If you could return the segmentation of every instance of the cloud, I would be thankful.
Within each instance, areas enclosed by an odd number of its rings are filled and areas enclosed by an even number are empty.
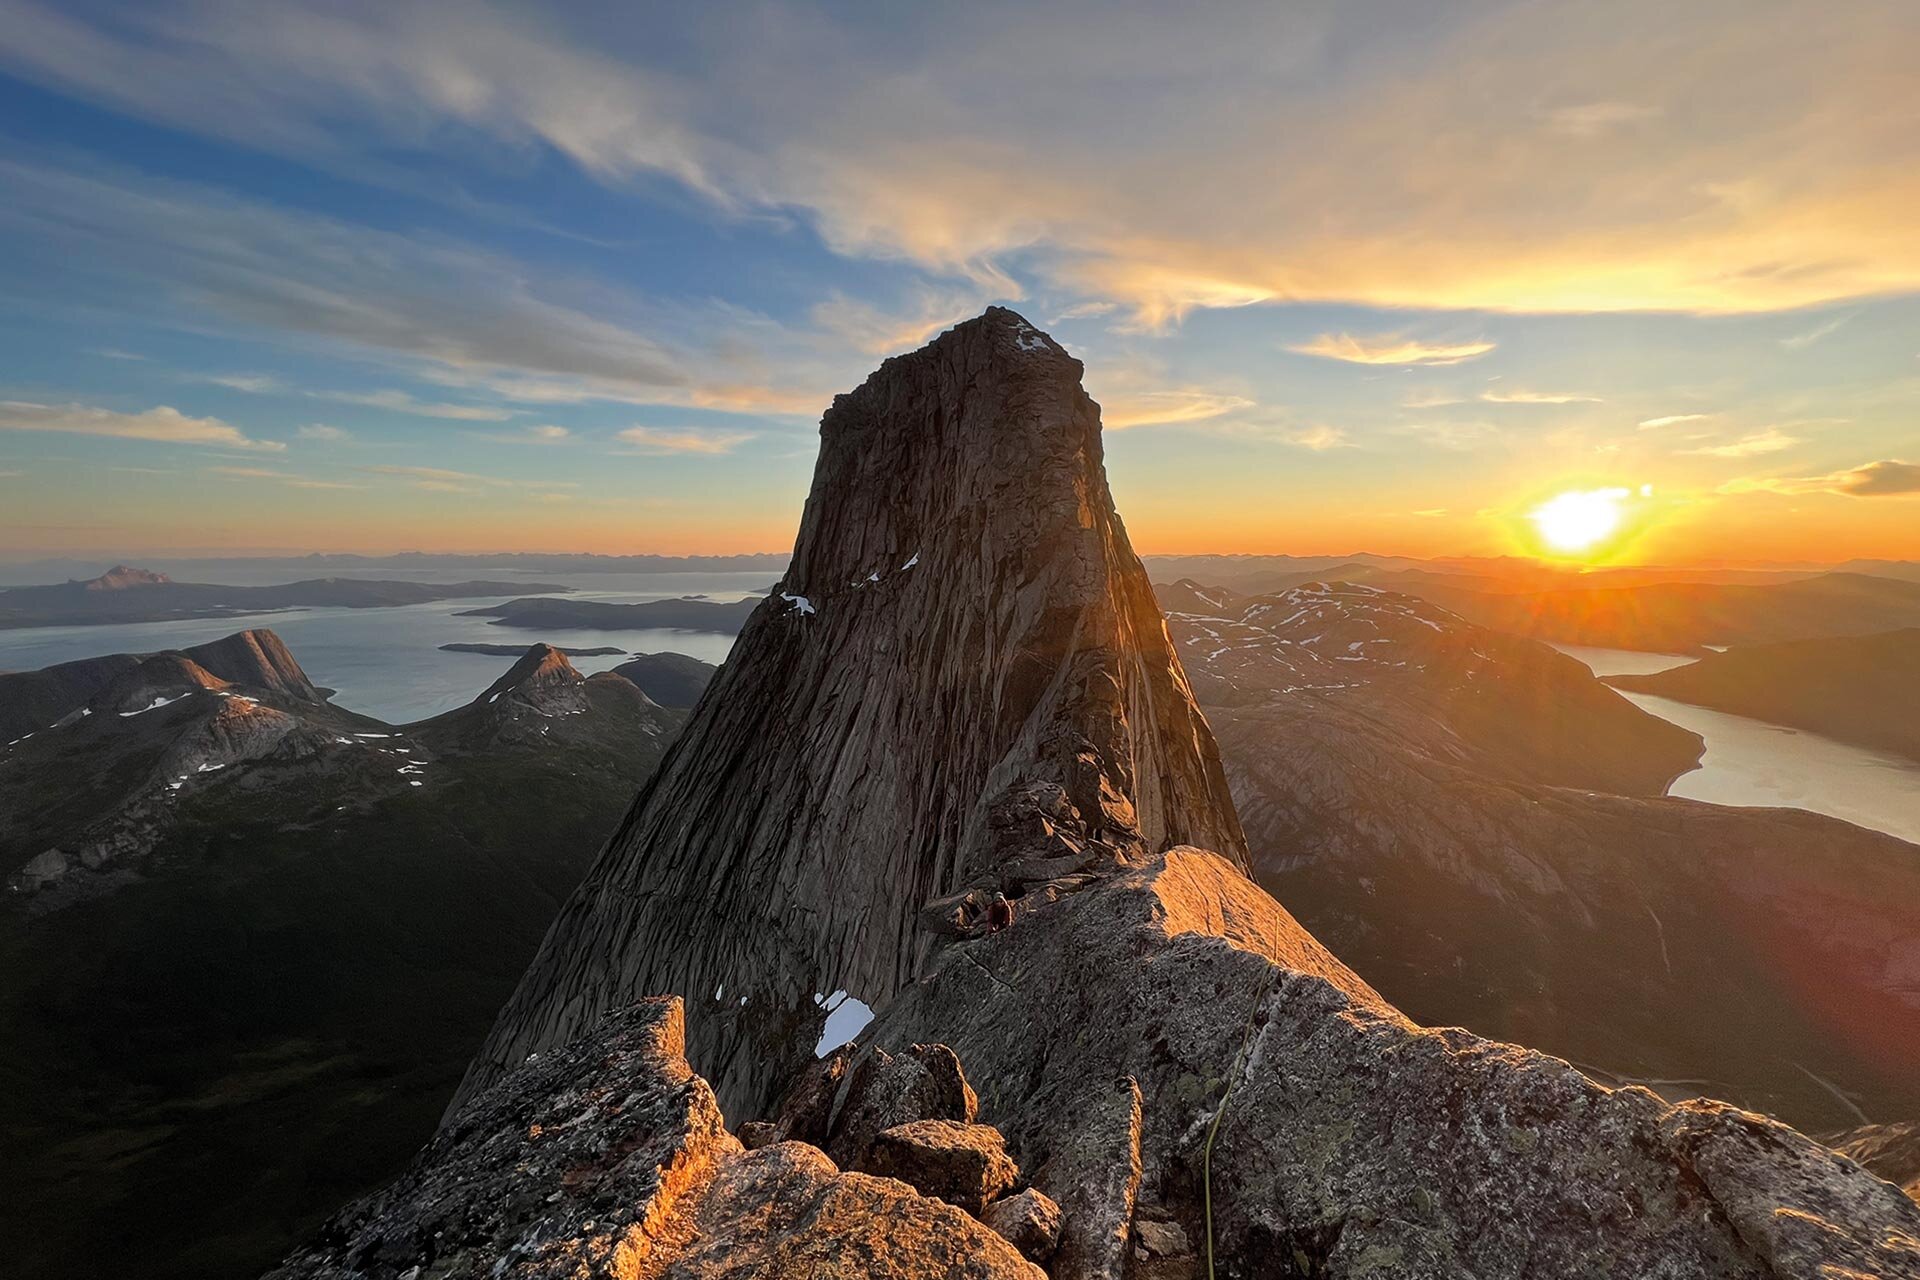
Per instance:
[[[1019,290],[1009,282],[997,281],[1003,288],[921,288],[903,312],[893,312],[837,293],[812,307],[810,317],[815,326],[857,350],[870,355],[892,354],[920,346],[936,334],[980,312],[988,302],[1018,300]]]
[[[1819,476],[1774,478],[1740,478],[1721,486],[1720,492],[1734,494],[1765,491],[1785,495],[1824,493],[1860,498],[1920,494],[1920,464],[1887,458]]]
[[[344,429],[331,425],[314,423],[300,427],[295,433],[298,438],[325,442],[342,442],[352,439],[351,434]]]
[[[1550,130],[1561,135],[1576,138],[1595,138],[1619,130],[1625,126],[1657,118],[1661,113],[1660,108],[1638,104],[1614,101],[1600,101],[1554,109],[1546,114],[1545,121]]]
[[[738,445],[752,438],[753,433],[728,431],[706,433],[687,430],[666,429],[637,425],[617,432],[618,439],[636,447],[636,451],[651,454],[686,454],[717,455],[729,453]]]
[[[262,468],[227,466],[215,466],[207,469],[213,473],[236,478],[263,479],[293,479],[294,477],[283,471]]]
[[[1316,451],[1322,451],[1346,446],[1348,442],[1346,434],[1341,428],[1321,424],[1302,427],[1281,436],[1285,442]]]
[[[356,490],[365,486],[343,482],[300,479],[292,479],[287,482],[289,487],[313,490]]]
[[[513,481],[450,469],[407,465],[382,464],[362,466],[359,470],[373,474],[405,478],[415,481],[420,487],[439,486],[449,491],[468,491],[468,486],[510,486]]]
[[[1118,393],[1102,401],[1102,423],[1106,429],[1121,430],[1135,427],[1188,424],[1210,420],[1253,407],[1254,401],[1241,396],[1211,392],[1196,388],[1173,388]]]
[[[338,5],[153,4],[100,23],[37,0],[7,0],[0,55],[9,73],[145,118],[435,195],[430,169],[407,160],[440,139],[519,160],[547,150],[612,188],[666,179],[727,217],[803,221],[832,250],[986,282],[1016,258],[1079,302],[1118,304],[1137,328],[1164,327],[1194,309],[1276,300],[1504,311],[1658,310],[1728,312],[1783,309],[1920,288],[1920,254],[1909,212],[1920,200],[1909,85],[1898,72],[1917,52],[1909,0],[1858,0],[1816,41],[1792,21],[1728,21],[1726,6],[1624,0],[1608,5],[1273,5],[1235,13],[1229,23],[1146,5],[1027,6],[980,23],[964,6],[916,6],[884,24],[832,9],[801,8],[746,29],[677,10],[640,29],[585,9],[555,18],[472,4]]]
[[[1480,394],[1479,399],[1485,402],[1503,404],[1560,405],[1575,403],[1602,403],[1602,398],[1585,394],[1538,392],[1519,390],[1506,391],[1490,390]]]
[[[307,393],[319,398],[345,403],[388,410],[411,415],[461,421],[504,421],[516,415],[514,410],[496,407],[447,403],[423,402],[406,392],[397,390],[380,390],[369,392],[320,391]]]
[[[1466,403],[1460,396],[1445,392],[1430,391],[1408,393],[1400,402],[1402,407],[1417,410],[1453,406]]]
[[[255,374],[229,374],[225,375],[199,375],[193,380],[246,392],[260,394],[275,392],[282,389],[281,383],[271,375]]]
[[[500,443],[547,446],[564,444],[573,437],[569,428],[553,424],[530,425],[517,433],[491,433],[484,438]]]
[[[169,443],[271,451],[284,451],[284,443],[250,439],[240,429],[218,419],[189,417],[170,407],[160,406],[133,414],[77,404],[51,405],[17,401],[0,402],[0,430],[61,433],[122,438]]]
[[[1832,317],[1805,331],[1779,339],[1779,345],[1790,350],[1798,350],[1805,349],[1837,331],[1852,319],[1854,313],[1849,312]]]
[[[1638,425],[1638,430],[1655,430],[1677,425],[1708,420],[1714,415],[1702,413],[1688,413],[1662,416],[1642,420]]]
[[[1678,450],[1679,454],[1725,458],[1743,458],[1782,451],[1803,442],[1801,438],[1790,436],[1776,428],[1770,428],[1762,432],[1751,434],[1731,443]]]
[[[1288,351],[1347,362],[1372,365],[1447,366],[1478,358],[1496,349],[1496,343],[1485,341],[1458,343],[1427,343],[1397,334],[1363,337],[1343,333],[1323,333],[1307,342],[1287,346]]]

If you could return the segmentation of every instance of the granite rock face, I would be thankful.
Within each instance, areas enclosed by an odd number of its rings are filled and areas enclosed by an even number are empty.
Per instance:
[[[1028,1259],[1044,1265],[1054,1254],[1061,1230],[1060,1207],[1037,1189],[1029,1188],[988,1205],[982,1220],[1010,1242]]]
[[[991,1126],[946,1120],[923,1120],[895,1126],[880,1133],[868,1148],[859,1167],[862,1171],[906,1182],[922,1193],[949,1203],[979,1218],[990,1202],[1004,1195],[1018,1180],[1018,1168],[1006,1153],[1002,1135]]]
[[[542,1280],[594,1276],[687,1280],[755,1275],[1036,1280],[1042,1275],[1006,1241],[953,1206],[920,1195],[898,1181],[839,1171],[817,1148],[781,1142],[749,1152],[727,1132],[712,1091],[685,1062],[683,1007],[677,999],[646,1000],[605,1020],[590,1036],[529,1061],[462,1110],[396,1184],[338,1214],[314,1242],[272,1273],[276,1280],[352,1280],[376,1276],[485,1276],[500,1280]]]
[[[462,1085],[462,1101],[528,1055],[579,1035],[608,1011],[645,994],[680,993],[690,1005],[690,1055],[732,1109],[756,1117],[803,1064],[821,1016],[814,997],[841,989],[875,1006],[923,973],[933,939],[915,927],[925,902],[970,887],[1016,894],[1194,842],[1242,860],[1245,846],[1209,732],[1191,698],[1145,575],[1114,511],[1102,464],[1098,408],[1080,386],[1081,365],[1014,313],[996,308],[881,368],[824,415],[816,475],[786,577],[754,613],[689,725],[557,923]]]

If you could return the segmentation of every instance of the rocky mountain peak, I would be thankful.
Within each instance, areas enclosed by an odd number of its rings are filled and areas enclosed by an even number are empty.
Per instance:
[[[637,995],[677,993],[689,1001],[689,1055],[730,1104],[757,1113],[811,1049],[825,996],[839,990],[872,1004],[914,980],[937,942],[996,891],[1037,905],[1176,844],[1199,843],[1244,863],[1245,846],[1208,728],[1194,704],[1139,561],[1114,510],[1101,459],[1099,408],[1080,386],[1081,365],[1015,313],[996,308],[885,364],[823,416],[817,470],[787,575],[751,617],[698,713],[558,921],[467,1079],[469,1093],[537,1049],[564,1042]]]
[[[256,628],[242,631],[218,640],[184,650],[185,655],[212,673],[231,683],[258,691],[262,690],[309,702],[323,702],[325,697],[312,682],[280,637],[270,629]]]
[[[110,591],[138,587],[170,584],[172,580],[166,574],[128,566],[123,564],[114,566],[98,577],[84,581],[80,585],[91,591]]]
[[[554,689],[577,684],[584,678],[560,649],[545,643],[535,643],[498,679],[483,692],[478,700],[483,703],[492,702],[504,693],[517,690],[534,697]]]

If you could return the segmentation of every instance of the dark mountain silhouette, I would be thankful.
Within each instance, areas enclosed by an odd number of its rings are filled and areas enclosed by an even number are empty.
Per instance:
[[[1883,633],[1744,646],[1653,675],[1609,677],[1612,685],[1810,731],[1841,741],[1920,760],[1920,627]]]
[[[1702,655],[1714,647],[1863,634],[1920,625],[1920,583],[1852,573],[1832,573],[1760,586],[1661,582],[1644,586],[1498,594],[1456,589],[1441,583],[1407,588],[1474,622],[1494,629],[1556,643]]]
[[[440,600],[539,593],[562,593],[572,589],[555,585],[478,581],[443,584],[325,577],[262,588],[176,582],[162,575],[119,565],[99,578],[53,585],[0,589],[0,629],[48,626],[94,625],[234,616],[303,607],[365,608],[417,604]]]
[[[461,612],[460,616],[490,617],[496,620],[490,625],[541,630],[576,629],[608,630],[671,629],[736,634],[760,601],[755,598],[724,604],[700,598],[662,600],[631,604],[528,598]]]
[[[660,705],[685,709],[693,706],[719,669],[714,665],[682,654],[664,652],[660,653],[636,653],[632,659],[614,668],[614,673],[631,681]]]

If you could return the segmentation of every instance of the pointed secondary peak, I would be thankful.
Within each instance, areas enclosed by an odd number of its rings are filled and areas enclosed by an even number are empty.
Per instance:
[[[545,687],[560,683],[575,683],[583,678],[560,648],[541,642],[534,644],[497,680],[481,696],[482,701],[490,701],[500,694],[513,689]]]

